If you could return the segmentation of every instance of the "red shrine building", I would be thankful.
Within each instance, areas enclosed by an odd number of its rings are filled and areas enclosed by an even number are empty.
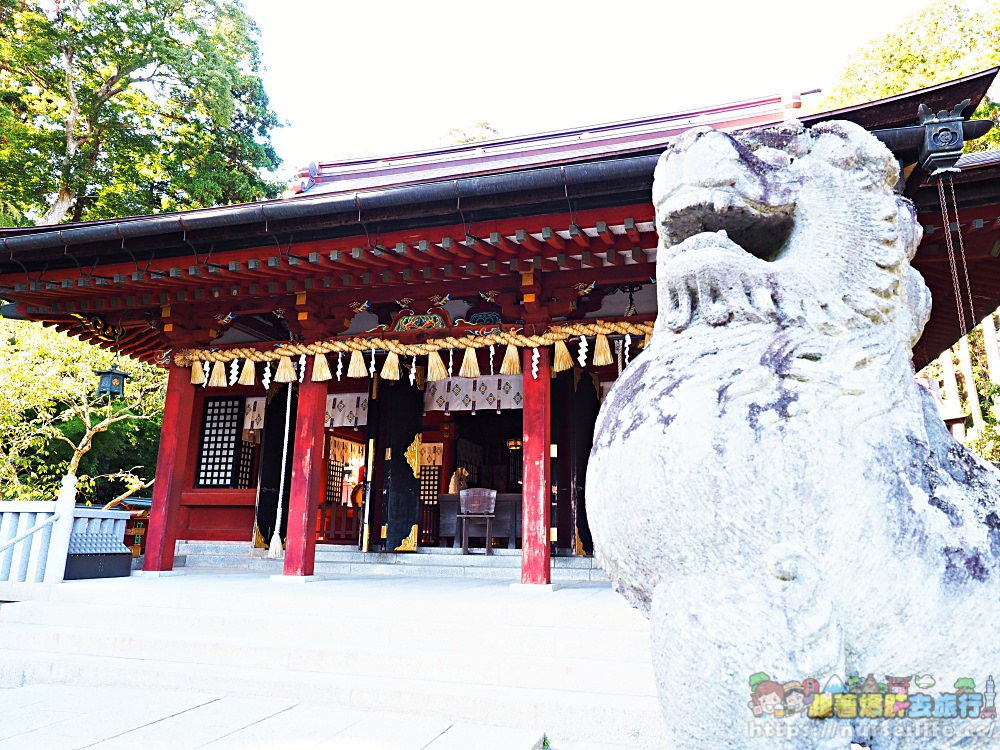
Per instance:
[[[0,230],[0,291],[6,316],[38,321],[95,343],[162,366],[170,372],[144,569],[171,570],[176,540],[244,540],[262,547],[283,539],[285,575],[312,575],[316,544],[345,544],[371,552],[400,552],[460,543],[462,521],[457,490],[463,485],[496,491],[492,517],[464,519],[476,546],[521,549],[523,583],[549,583],[551,556],[593,553],[586,515],[586,470],[598,408],[607,389],[641,352],[656,315],[655,265],[657,237],[650,195],[655,161],[674,135],[701,124],[733,131],[798,117],[797,103],[774,97],[666,116],[381,158],[311,165],[282,200],[117,220]],[[898,154],[906,179],[901,188],[916,203],[926,235],[914,262],[934,293],[934,314],[914,352],[919,368],[964,334],[955,324],[958,306],[944,242],[948,233],[960,232],[974,308],[983,315],[1000,304],[1000,151],[964,155],[953,178],[958,214],[943,222],[937,188],[903,131],[918,129],[918,104],[942,112],[969,98],[971,114],[998,72],[994,69],[935,87],[844,110],[799,118],[806,124],[847,118],[877,133]]]

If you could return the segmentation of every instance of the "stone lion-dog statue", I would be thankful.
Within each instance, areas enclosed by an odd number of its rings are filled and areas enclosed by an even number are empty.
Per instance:
[[[658,316],[650,344],[616,382],[600,411],[587,479],[589,517],[598,554],[617,589],[650,619],[653,661],[667,734],[676,749],[709,750],[744,748],[847,749],[854,742],[876,749],[996,747],[968,702],[959,718],[913,719],[916,702],[926,709],[927,675],[975,678],[980,702],[987,675],[1000,677],[1000,473],[952,439],[927,392],[913,381],[912,349],[929,317],[931,294],[910,263],[923,234],[910,201],[896,194],[899,166],[889,149],[859,126],[835,120],[807,129],[794,122],[731,136],[705,128],[689,131],[672,144],[656,166],[653,196],[660,239],[657,256]],[[895,698],[885,695],[885,680],[893,680]]]

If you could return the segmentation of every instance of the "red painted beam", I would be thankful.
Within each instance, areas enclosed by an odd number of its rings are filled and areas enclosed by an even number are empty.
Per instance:
[[[190,369],[171,364],[169,368],[168,382],[157,462],[157,480],[154,486],[149,527],[144,556],[143,569],[147,571],[168,571],[173,569],[174,552],[179,522],[182,487],[189,474],[188,462],[193,454],[189,449],[193,429],[195,388],[190,381]]]
[[[323,490],[324,418],[327,390],[327,382],[314,382],[310,379],[314,360],[310,360],[306,377],[299,387],[289,503],[289,511],[283,573],[287,576],[307,576],[313,574],[315,559],[316,527],[317,506]]]
[[[522,363],[524,392],[523,423],[522,548],[522,562],[521,583],[526,584],[547,584],[551,583],[550,537],[550,478],[551,388],[549,348],[543,347],[538,349],[539,359],[537,378],[532,376],[533,348],[522,349],[523,359]]]

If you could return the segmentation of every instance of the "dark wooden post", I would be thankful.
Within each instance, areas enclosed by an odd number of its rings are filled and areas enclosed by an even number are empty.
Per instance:
[[[550,584],[550,569],[550,435],[551,403],[550,354],[547,347],[539,348],[539,358],[537,378],[532,377],[532,348],[523,349],[522,365],[524,394],[523,421],[522,569],[521,582],[525,584]]]
[[[189,464],[192,454],[190,443],[195,420],[194,409],[195,386],[190,383],[191,369],[170,364],[157,462],[157,480],[154,485],[149,527],[144,556],[143,570],[148,571],[172,571],[179,519],[182,490],[191,473]]]
[[[327,390],[327,382],[312,382],[311,377],[312,363],[310,362],[305,380],[300,384],[295,427],[285,554],[283,571],[285,576],[308,576],[313,574],[315,559],[317,505],[322,495],[324,479],[323,465],[325,440],[324,421]]]
[[[440,481],[440,493],[448,493],[451,476],[456,469],[456,440],[455,436],[456,430],[452,415],[444,415],[442,419],[441,431],[442,437],[442,461]]]

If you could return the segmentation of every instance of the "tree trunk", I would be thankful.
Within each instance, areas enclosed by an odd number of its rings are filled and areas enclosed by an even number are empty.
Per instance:
[[[982,321],[983,341],[987,359],[988,369],[990,380],[993,384],[1000,384],[1000,349],[998,349],[997,336],[997,332],[993,313],[991,313]]]
[[[947,405],[957,411],[962,409],[955,368],[953,358],[953,353],[951,349],[947,349],[938,357],[942,368],[944,393],[944,400]]]
[[[40,226],[45,225],[54,225],[63,221],[70,209],[76,197],[75,192],[69,188],[63,187],[59,191],[55,200],[46,213],[36,224]]]
[[[958,350],[959,366],[965,385],[967,401],[973,420],[973,429],[978,431],[982,429],[984,421],[974,377],[967,338],[963,336],[958,343]]]

